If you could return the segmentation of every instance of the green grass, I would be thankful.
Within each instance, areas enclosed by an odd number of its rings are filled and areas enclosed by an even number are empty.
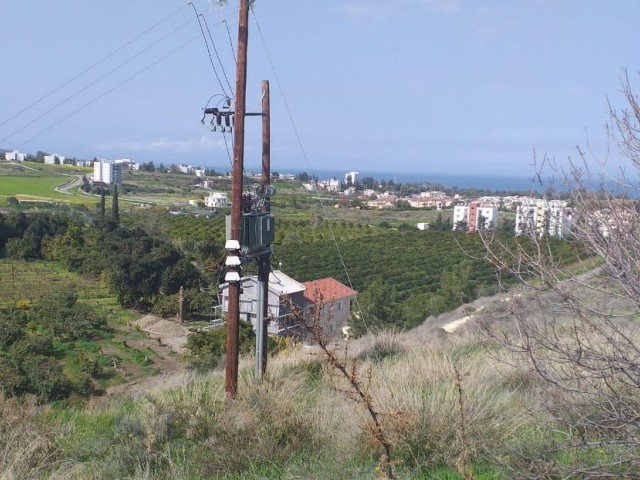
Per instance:
[[[23,195],[27,196],[42,197],[65,196],[54,191],[54,187],[59,185],[68,181],[67,177],[54,176],[50,177],[26,177],[12,176],[10,177],[4,177],[2,182],[0,182],[0,195],[7,196],[18,196]]]
[[[0,259],[0,305],[20,301],[32,302],[47,294],[67,292],[75,289],[79,298],[88,302],[92,300],[103,305],[108,302],[104,299],[110,295],[106,287],[100,284],[99,280],[83,277],[63,269],[59,263],[45,261],[27,262],[18,260]],[[107,303],[114,305],[111,301]]]

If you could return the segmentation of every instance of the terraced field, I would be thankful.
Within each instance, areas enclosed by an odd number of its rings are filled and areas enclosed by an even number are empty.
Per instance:
[[[109,296],[109,292],[98,280],[81,277],[65,270],[56,263],[42,261],[28,262],[6,259],[0,259],[0,305],[20,301],[32,302],[47,294],[67,292],[72,290],[77,292],[79,299],[101,299]]]

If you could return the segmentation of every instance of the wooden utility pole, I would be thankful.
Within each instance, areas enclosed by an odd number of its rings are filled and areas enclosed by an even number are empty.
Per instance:
[[[259,309],[258,322],[256,345],[256,376],[258,380],[262,380],[262,377],[267,370],[267,362],[268,352],[267,348],[268,326],[266,319],[269,315],[269,273],[271,270],[271,265],[269,261],[271,254],[271,248],[270,248],[258,258],[258,285],[262,287],[262,294],[258,297],[262,303]],[[269,80],[262,80],[262,182],[263,192],[267,192],[271,181],[271,126],[269,92]],[[267,213],[271,211],[269,198],[267,195],[265,202]]]
[[[242,207],[244,148],[247,66],[248,28],[249,5],[247,0],[240,0],[237,57],[236,88],[233,138],[234,142],[234,157],[232,173],[232,198],[230,234],[230,239],[227,243],[228,257],[240,258],[240,243],[239,245]],[[227,328],[225,392],[234,399],[237,394],[239,353],[239,318],[241,275],[239,265],[229,265],[226,277],[229,287],[229,296]]]
[[[179,291],[178,308],[178,315],[177,317],[179,325],[184,323],[184,309],[183,311],[184,305],[184,290],[183,286],[181,286]]]

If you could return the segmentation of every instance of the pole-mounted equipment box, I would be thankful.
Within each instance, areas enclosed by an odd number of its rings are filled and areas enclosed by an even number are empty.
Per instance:
[[[275,217],[269,213],[261,213],[257,214],[251,213],[244,213],[241,218],[240,227],[240,238],[238,239],[240,244],[240,251],[242,255],[250,255],[260,253],[268,249],[270,244],[274,242],[275,238]],[[226,216],[226,239],[231,240],[231,216]]]

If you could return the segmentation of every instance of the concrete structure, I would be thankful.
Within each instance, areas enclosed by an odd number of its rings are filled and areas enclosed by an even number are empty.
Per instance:
[[[22,153],[17,150],[14,150],[10,152],[5,152],[5,159],[8,161],[17,161],[21,162],[25,161],[27,157],[27,153]]]
[[[64,164],[65,157],[56,154],[53,154],[49,155],[45,155],[44,158],[44,162],[45,164],[49,164],[51,165],[56,164],[56,159],[58,159],[58,164]]]
[[[333,178],[329,180],[319,181],[317,182],[317,186],[331,192],[337,192],[341,190],[342,188],[342,182],[334,177],[335,178]]]
[[[288,300],[299,306],[304,306],[305,302],[304,297],[305,286],[278,270],[273,270],[269,276],[269,284],[268,307],[266,315],[270,320],[267,331],[269,335],[284,336],[300,329],[300,327],[288,308]],[[240,299],[240,318],[246,321],[251,321],[255,330],[258,310],[258,285],[257,276],[243,277]],[[228,313],[228,282],[221,286],[220,303],[223,313]]]
[[[331,277],[321,279],[307,282],[304,283],[305,289],[303,296],[305,301],[305,320],[308,325],[312,325],[317,321],[319,326],[322,330],[322,334],[327,338],[332,338],[342,333],[342,329],[346,326],[350,315],[351,303],[357,296],[357,292]]]
[[[322,333],[329,338],[342,334],[342,329],[346,324],[350,315],[351,303],[358,293],[331,277],[312,281],[302,284],[278,270],[270,272],[268,306],[266,315],[269,320],[267,332],[271,335],[278,336],[294,335],[301,338],[308,338],[299,322],[292,314],[289,307],[290,303],[296,306],[303,314],[305,323],[310,326],[317,318],[322,329]],[[258,285],[257,276],[243,277],[240,301],[240,318],[246,321],[250,321],[255,329],[258,311]],[[220,302],[221,310],[225,315],[228,311],[228,283],[221,285]]]
[[[375,200],[371,200],[366,202],[367,206],[373,209],[383,209],[394,208],[398,200],[397,196],[389,195],[381,195]]]
[[[497,207],[493,206],[484,206],[477,202],[472,202],[465,206],[461,205],[455,206],[452,221],[452,226],[453,230],[457,230],[462,222],[466,223],[466,227],[467,231],[472,232],[479,230],[491,230],[496,228],[498,213]]]
[[[538,238],[546,235],[559,237],[561,238],[566,236],[570,229],[572,216],[571,210],[566,207],[566,202],[559,200],[528,199],[517,207],[516,212],[516,222],[515,235],[530,234],[535,234]]]
[[[122,163],[117,163],[102,159],[94,162],[94,166],[93,183],[102,183],[108,185],[114,184],[117,185],[122,185]]]
[[[408,200],[410,206],[414,208],[418,208],[435,209],[440,210],[451,206],[453,202],[453,198],[449,197],[425,197],[421,196],[419,197],[413,197]]]
[[[210,192],[209,196],[205,198],[205,206],[212,208],[226,208],[230,206],[226,193],[222,192]]]
[[[358,180],[359,172],[353,171],[352,172],[348,172],[345,174],[344,181],[345,184],[351,182],[352,186],[358,183]]]

